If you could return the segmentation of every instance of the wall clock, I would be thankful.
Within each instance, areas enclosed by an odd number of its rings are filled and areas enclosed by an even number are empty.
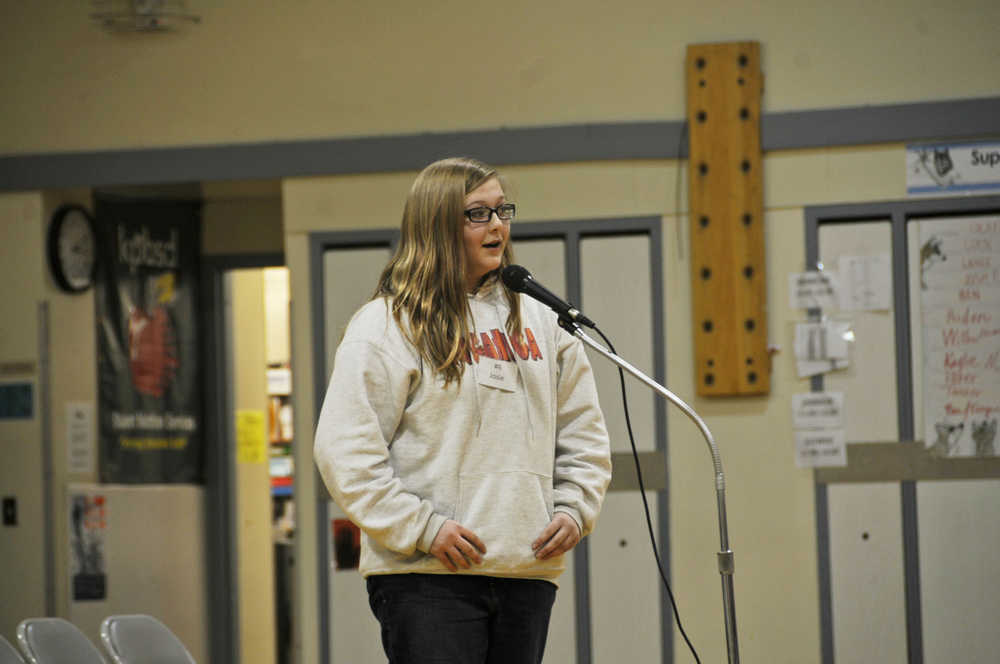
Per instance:
[[[88,211],[80,205],[68,204],[59,207],[53,214],[48,233],[47,247],[50,266],[54,278],[58,286],[63,290],[70,293],[80,293],[90,288],[94,282],[97,264],[97,241],[93,221]]]

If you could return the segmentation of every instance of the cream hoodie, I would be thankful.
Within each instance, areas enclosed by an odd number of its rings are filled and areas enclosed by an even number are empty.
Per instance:
[[[593,529],[611,474],[609,442],[590,366],[580,341],[558,327],[556,315],[535,301],[521,295],[523,340],[510,339],[504,330],[509,308],[498,283],[469,298],[474,323],[473,348],[460,384],[445,387],[442,377],[433,374],[401,332],[383,298],[369,302],[354,315],[336,354],[334,369],[318,422],[314,449],[315,461],[334,499],[363,532],[360,570],[363,575],[399,573],[452,573],[428,551],[442,523],[451,518],[476,533],[488,549],[481,563],[459,573],[554,580],[565,568],[562,555],[542,561],[535,559],[531,546],[557,510],[572,516],[585,536]],[[493,386],[504,377],[508,383],[502,388]]]

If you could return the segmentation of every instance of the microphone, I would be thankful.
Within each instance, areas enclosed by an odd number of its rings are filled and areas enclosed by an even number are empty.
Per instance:
[[[595,329],[595,324],[572,305],[557,296],[539,283],[526,268],[519,265],[509,265],[502,270],[500,276],[502,281],[507,288],[516,292],[525,294],[548,306],[561,317],[571,321]]]

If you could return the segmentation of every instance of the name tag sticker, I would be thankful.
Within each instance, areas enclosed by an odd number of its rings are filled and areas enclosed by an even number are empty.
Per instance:
[[[517,388],[517,371],[516,364],[495,359],[481,358],[476,368],[478,384],[513,393]]]

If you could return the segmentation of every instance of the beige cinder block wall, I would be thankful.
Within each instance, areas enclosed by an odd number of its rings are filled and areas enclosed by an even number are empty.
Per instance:
[[[299,3],[292,8],[264,0],[248,0],[236,6],[215,2],[187,3],[202,21],[171,34],[108,34],[90,20],[88,3],[6,3],[0,31],[0,86],[5,92],[0,129],[0,154],[215,144],[465,129],[681,118],[684,114],[683,56],[687,43],[758,39],[766,78],[764,109],[769,112],[996,95],[996,31],[1000,10],[991,0],[959,0],[948,4],[889,0],[874,6],[864,2],[680,0],[667,4],[657,0],[628,0],[622,3],[510,0],[500,7],[490,2]]]
[[[1000,51],[993,26],[1000,24],[1000,5],[986,0],[965,0],[944,5],[893,0],[882,3],[721,2],[644,0],[613,5],[596,1],[536,3],[520,0],[503,5],[442,2],[426,8],[408,3],[342,5],[316,2],[294,9],[254,0],[235,8],[214,2],[195,7],[203,22],[173,35],[110,35],[88,20],[89,7],[48,3],[7,3],[0,29],[0,86],[5,92],[0,118],[0,155],[215,144],[571,123],[679,119],[683,116],[683,54],[687,43],[752,39],[762,42],[765,112],[990,96],[1000,93],[996,72]],[[769,273],[774,289],[784,271],[802,269],[802,254],[784,252],[799,246],[801,204],[902,196],[901,183],[888,181],[902,165],[902,146],[770,154],[765,161]],[[305,233],[310,229],[355,228],[395,225],[410,174],[294,180],[285,182],[286,252],[293,274],[296,391],[305,406],[311,399],[307,258]],[[534,218],[599,217],[639,210],[674,215],[673,163],[573,164],[512,169]],[[48,284],[42,256],[47,193],[2,194],[5,268],[30,284],[4,301],[4,352],[20,357],[36,334],[31,303]],[[302,529],[299,547],[298,638],[300,661],[316,661],[314,532]],[[671,382],[688,369],[682,264],[669,273],[667,345]],[[713,567],[703,552],[714,551],[711,520],[674,514],[675,542],[696,540],[699,545],[674,550],[675,575],[683,576],[690,566]],[[770,412],[784,385],[779,376],[770,400],[738,406],[710,405],[729,466],[739,466],[725,422],[746,435],[744,409]],[[40,523],[0,532],[0,560],[40,558]],[[731,469],[731,506],[738,559],[737,597],[754,597],[740,546],[747,521],[736,506],[743,497],[735,469]],[[35,450],[8,456],[14,490],[34,496],[27,482],[41,473]],[[811,535],[811,496],[793,494],[806,502],[786,524],[790,550],[809,558],[799,539]],[[72,386],[93,385],[93,369],[55,367],[53,381]],[[687,611],[693,623],[716,613],[715,580]],[[816,658],[815,619],[803,637],[787,629],[792,651]],[[672,468],[685,467],[678,425],[672,417]],[[752,610],[741,609],[741,633],[750,650],[755,636]],[[94,327],[82,299],[68,327]],[[314,408],[299,408],[297,430],[310,430]],[[310,500],[299,500],[301,524],[315,523]],[[17,587],[14,595],[27,598],[9,613],[23,615],[36,607]],[[299,497],[314,496],[311,475],[303,472]],[[781,294],[771,297],[773,336],[784,328],[775,317]],[[685,479],[674,477],[675,506]],[[665,251],[676,241],[668,222]],[[74,353],[74,340],[57,352]],[[691,445],[692,463],[704,461]],[[57,440],[54,458],[66,457]],[[683,579],[677,591],[690,596]],[[56,583],[65,597],[65,577]],[[802,559],[802,571],[816,566]]]
[[[43,299],[45,287],[41,270],[43,245],[41,241],[44,201],[40,192],[0,193],[0,229],[5,241],[0,243],[0,275],[7,284],[30,282],[23,288],[10,288],[5,296],[3,315],[4,322],[0,327],[0,363],[28,363],[28,371],[4,374],[3,381],[32,382],[36,400],[34,417],[29,420],[0,420],[0,452],[5,460],[0,466],[0,485],[3,496],[16,498],[19,525],[0,528],[0,557],[4,570],[4,595],[21,599],[0,602],[0,633],[11,640],[22,610],[38,615],[46,609],[44,543],[44,495],[42,485],[41,417],[38,411],[39,363],[39,323],[38,302]]]
[[[65,402],[96,402],[96,367],[93,293],[68,295],[59,291],[49,273],[45,241],[50,216],[61,203],[86,203],[90,192],[86,190],[64,190],[47,192],[0,193],[0,270],[9,286],[5,291],[0,334],[0,363],[28,364],[32,371],[4,375],[1,379],[34,384],[34,417],[30,420],[6,420],[0,423],[0,452],[5,460],[0,466],[0,494],[17,498],[18,526],[0,528],[0,559],[4,572],[4,601],[0,607],[0,634],[12,639],[17,622],[26,617],[45,614],[50,603],[59,611],[67,610],[69,599],[68,576],[68,530],[57,527],[59,515],[65,515],[65,486],[70,481],[95,482],[97,473],[67,473]],[[43,415],[42,388],[48,382],[52,472],[49,497],[44,494],[42,428]],[[47,587],[45,543],[48,536],[55,559],[55,574]],[[47,497],[56,514],[44,513]],[[47,330],[47,346],[40,335]]]

